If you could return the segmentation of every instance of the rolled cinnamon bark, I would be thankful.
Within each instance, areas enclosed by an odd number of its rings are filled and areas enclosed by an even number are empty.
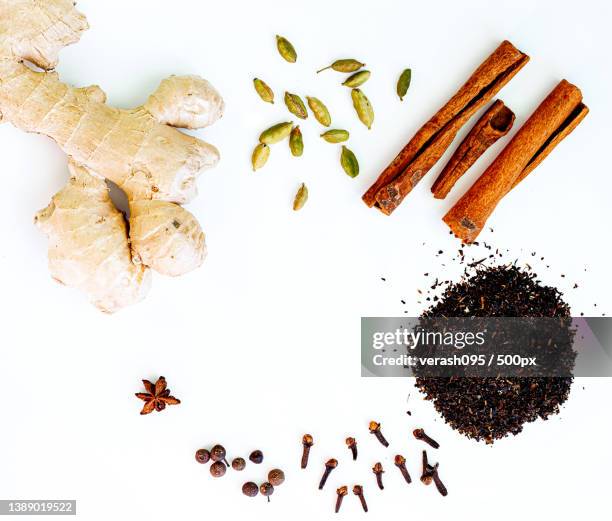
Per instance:
[[[570,133],[587,114],[588,108],[583,104],[581,91],[566,80],[562,80],[545,99],[516,134],[505,148],[462,198],[450,209],[443,219],[457,237],[467,244],[474,241],[484,226],[486,221],[502,198],[523,179],[551,152],[554,147]]]
[[[390,215],[409,192],[441,157],[451,143],[459,129],[483,106],[491,100],[497,93],[528,61],[529,57],[516,48],[509,41],[504,41],[477,69],[468,80],[450,100],[427,122],[420,129],[386,169],[380,175],[376,181],[363,196],[364,202],[370,207],[375,206],[385,214]]]
[[[455,184],[486,150],[500,138],[508,133],[512,127],[515,119],[514,113],[500,100],[496,100],[482,116],[461,143],[432,186],[431,190],[435,198],[444,199]]]

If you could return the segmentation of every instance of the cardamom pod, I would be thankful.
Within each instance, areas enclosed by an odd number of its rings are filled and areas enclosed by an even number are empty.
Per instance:
[[[289,144],[290,150],[293,156],[297,157],[302,156],[304,147],[303,142],[302,134],[299,126],[295,126],[292,130],[290,134],[289,140]]]
[[[263,143],[259,143],[253,151],[251,160],[252,164],[253,172],[263,167],[266,163],[268,159],[270,154],[270,150],[269,146]]]
[[[351,88],[355,88],[360,86],[366,82],[370,77],[371,73],[367,70],[363,70],[355,73],[345,80],[342,84],[343,85]]]
[[[254,77],[253,84],[254,82],[254,87],[257,93],[263,101],[274,104],[274,94],[272,90],[263,80]]]
[[[307,110],[305,105],[301,98],[298,95],[287,92],[285,92],[284,101],[289,111],[297,117],[301,119],[306,119],[308,116]]]
[[[411,69],[405,69],[401,74],[398,80],[397,86],[396,90],[401,102],[408,91],[411,81]]]
[[[357,177],[359,173],[359,164],[355,155],[350,149],[343,145],[341,155],[341,164],[346,174],[353,178]]]
[[[285,38],[279,35],[276,35],[277,48],[279,53],[286,61],[291,63],[295,63],[297,59],[297,54],[293,45]]]
[[[340,59],[333,62],[332,64],[317,71],[319,73],[330,68],[336,71],[340,72],[349,73],[357,71],[366,65],[354,59]]]
[[[293,210],[296,211],[300,210],[304,206],[308,199],[308,190],[305,184],[302,183],[297,192],[294,199],[293,206]]]
[[[319,123],[327,127],[331,125],[331,117],[329,112],[327,108],[324,103],[317,98],[307,96],[308,105]]]
[[[370,130],[374,120],[374,112],[370,102],[363,92],[359,89],[356,88],[352,90],[351,94],[353,102],[353,105],[360,120]]]
[[[293,126],[293,122],[285,122],[283,123],[279,123],[263,131],[260,135],[259,139],[260,143],[266,144],[268,145],[277,143],[288,137],[290,133]]]
[[[332,129],[327,131],[320,135],[323,139],[329,143],[340,143],[349,140],[349,132],[345,130],[339,129]]]

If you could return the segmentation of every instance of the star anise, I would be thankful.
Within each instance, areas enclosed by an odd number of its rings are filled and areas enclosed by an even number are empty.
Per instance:
[[[168,405],[180,404],[180,400],[170,395],[170,391],[167,387],[166,381],[164,377],[160,376],[154,385],[150,380],[142,380],[144,386],[147,392],[145,393],[135,393],[136,397],[146,402],[145,403],[140,413],[141,415],[150,414],[153,410],[162,411]]]

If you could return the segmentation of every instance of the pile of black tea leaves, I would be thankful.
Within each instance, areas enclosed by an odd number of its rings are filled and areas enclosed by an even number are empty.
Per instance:
[[[433,403],[436,410],[451,427],[470,438],[491,443],[510,434],[516,435],[522,431],[524,424],[539,419],[546,420],[550,416],[558,413],[561,405],[567,400],[573,380],[572,376],[554,377],[474,377],[470,376],[432,377],[417,374],[416,387]],[[447,283],[442,293],[421,316],[426,318],[445,317],[547,317],[571,320],[570,308],[556,288],[543,285],[529,268],[522,268],[515,265],[487,265],[483,263],[468,267],[460,281]]]

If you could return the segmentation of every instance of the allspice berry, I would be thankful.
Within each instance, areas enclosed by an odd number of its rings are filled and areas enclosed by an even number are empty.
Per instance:
[[[227,465],[227,461],[225,460],[226,456],[226,452],[225,448],[221,445],[217,444],[217,445],[213,446],[210,452],[210,457],[213,462],[222,461]]]
[[[279,469],[272,469],[268,474],[268,481],[275,487],[276,487],[282,484],[285,480],[285,476],[283,471]]]
[[[274,488],[272,484],[268,482],[264,482],[260,487],[260,493],[264,496],[268,498],[268,502],[270,501],[270,497],[274,492]]]
[[[238,457],[233,459],[231,465],[233,469],[237,471],[241,471],[245,469],[246,463],[244,459],[240,457]]]
[[[254,450],[249,456],[250,461],[251,461],[256,464],[261,464],[263,461],[264,456],[261,450]]]
[[[210,467],[210,472],[212,476],[216,478],[224,476],[226,472],[226,466],[224,463],[220,461],[215,461]]]
[[[259,487],[253,482],[247,482],[243,484],[242,489],[243,494],[249,497],[256,497],[259,491]]]
[[[207,464],[210,459],[210,452],[206,449],[200,449],[196,451],[195,456],[196,461],[201,464]]]

